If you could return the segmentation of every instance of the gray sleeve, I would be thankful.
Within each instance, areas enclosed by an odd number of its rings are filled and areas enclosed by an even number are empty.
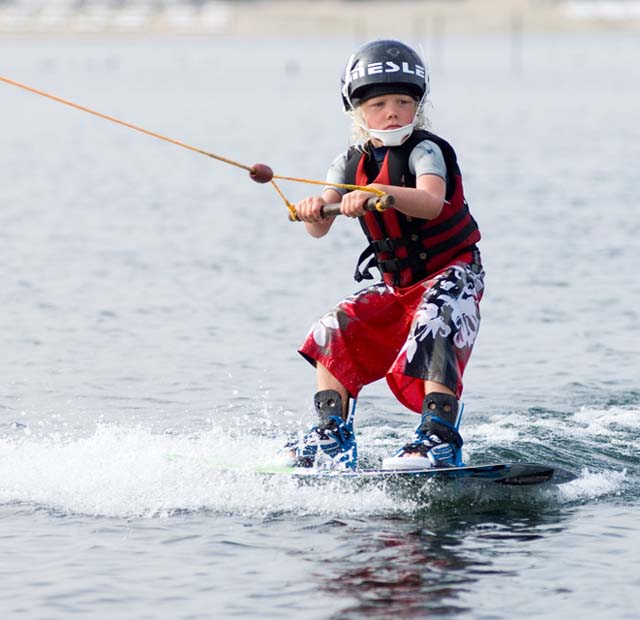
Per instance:
[[[346,181],[345,175],[346,169],[346,151],[334,159],[330,166],[326,176],[326,181],[330,183],[345,183]],[[333,189],[341,195],[347,194],[347,190],[328,186],[324,186],[323,190],[328,189]]]
[[[447,178],[446,166],[442,152],[439,146],[433,142],[428,140],[424,140],[415,146],[410,155],[409,160],[409,169],[412,174],[415,174],[416,178],[426,174],[431,174],[439,176],[446,182]]]

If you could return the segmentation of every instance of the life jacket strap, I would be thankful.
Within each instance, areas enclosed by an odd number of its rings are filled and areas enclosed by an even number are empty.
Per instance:
[[[378,253],[383,252],[393,252],[399,248],[405,247],[410,244],[412,240],[406,237],[401,237],[397,238],[387,238],[379,240],[375,240],[370,243],[370,247],[372,247],[374,252]]]
[[[373,280],[374,276],[370,271],[371,268],[377,267],[377,261],[373,249],[370,243],[360,255],[357,261],[354,276],[355,282],[360,282],[363,280]]]
[[[416,260],[411,260],[411,258],[392,258],[394,259],[382,260],[378,260],[377,265],[379,269],[382,273],[388,273],[395,274],[400,272],[409,267],[413,266]]]
[[[378,247],[383,244],[385,249],[380,251],[391,252],[397,248],[409,245],[413,240],[406,238],[399,239],[385,239],[381,241],[372,241],[361,254],[358,259],[354,275],[354,279],[358,282],[365,280],[375,279],[370,270],[376,267],[381,273],[398,274],[408,268],[416,269],[423,268],[427,259],[424,249],[421,255],[410,254],[407,258],[403,258],[381,259],[376,256]],[[393,245],[400,241],[402,242],[394,248]],[[394,242],[386,245],[385,242]]]

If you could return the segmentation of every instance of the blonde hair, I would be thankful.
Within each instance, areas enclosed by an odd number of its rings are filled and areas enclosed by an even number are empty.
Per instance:
[[[348,114],[352,120],[352,124],[350,134],[349,145],[354,146],[359,150],[364,151],[370,139],[361,105],[358,105]],[[416,122],[415,129],[422,129],[431,130],[431,123],[425,112],[425,107],[431,107],[431,102],[426,99],[418,106],[416,113]]]

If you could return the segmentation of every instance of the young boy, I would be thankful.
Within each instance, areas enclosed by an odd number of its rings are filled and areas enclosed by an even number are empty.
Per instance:
[[[373,279],[369,268],[378,267],[383,281],[359,291],[336,306],[314,325],[299,352],[317,368],[318,391],[313,401],[320,420],[302,439],[286,444],[295,466],[356,468],[357,453],[353,422],[355,400],[363,386],[384,377],[400,403],[423,415],[411,441],[383,462],[383,468],[392,469],[462,465],[458,399],[462,391],[462,377],[478,331],[484,274],[477,245],[481,235],[466,202],[455,152],[446,141],[424,129],[423,108],[430,87],[424,63],[414,50],[399,41],[377,40],[364,45],[349,59],[341,85],[344,110],[353,117],[354,145],[332,162],[327,182],[368,186],[395,196],[395,207],[384,212],[365,211],[365,202],[375,194],[360,189],[346,193],[329,186],[318,196],[306,198],[296,205],[297,214],[311,236],[321,237],[328,233],[335,218],[322,216],[323,205],[340,202],[342,215],[358,219],[370,244],[359,258],[355,280]]]

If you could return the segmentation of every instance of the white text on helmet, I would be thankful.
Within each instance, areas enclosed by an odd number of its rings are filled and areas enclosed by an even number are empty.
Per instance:
[[[409,63],[403,62],[399,65],[391,61],[377,62],[366,65],[359,63],[350,71],[349,78],[349,82],[365,77],[365,75],[372,75],[384,73],[393,73],[400,72],[417,76],[421,78],[425,78],[425,70],[423,66],[416,64],[411,67]]]

